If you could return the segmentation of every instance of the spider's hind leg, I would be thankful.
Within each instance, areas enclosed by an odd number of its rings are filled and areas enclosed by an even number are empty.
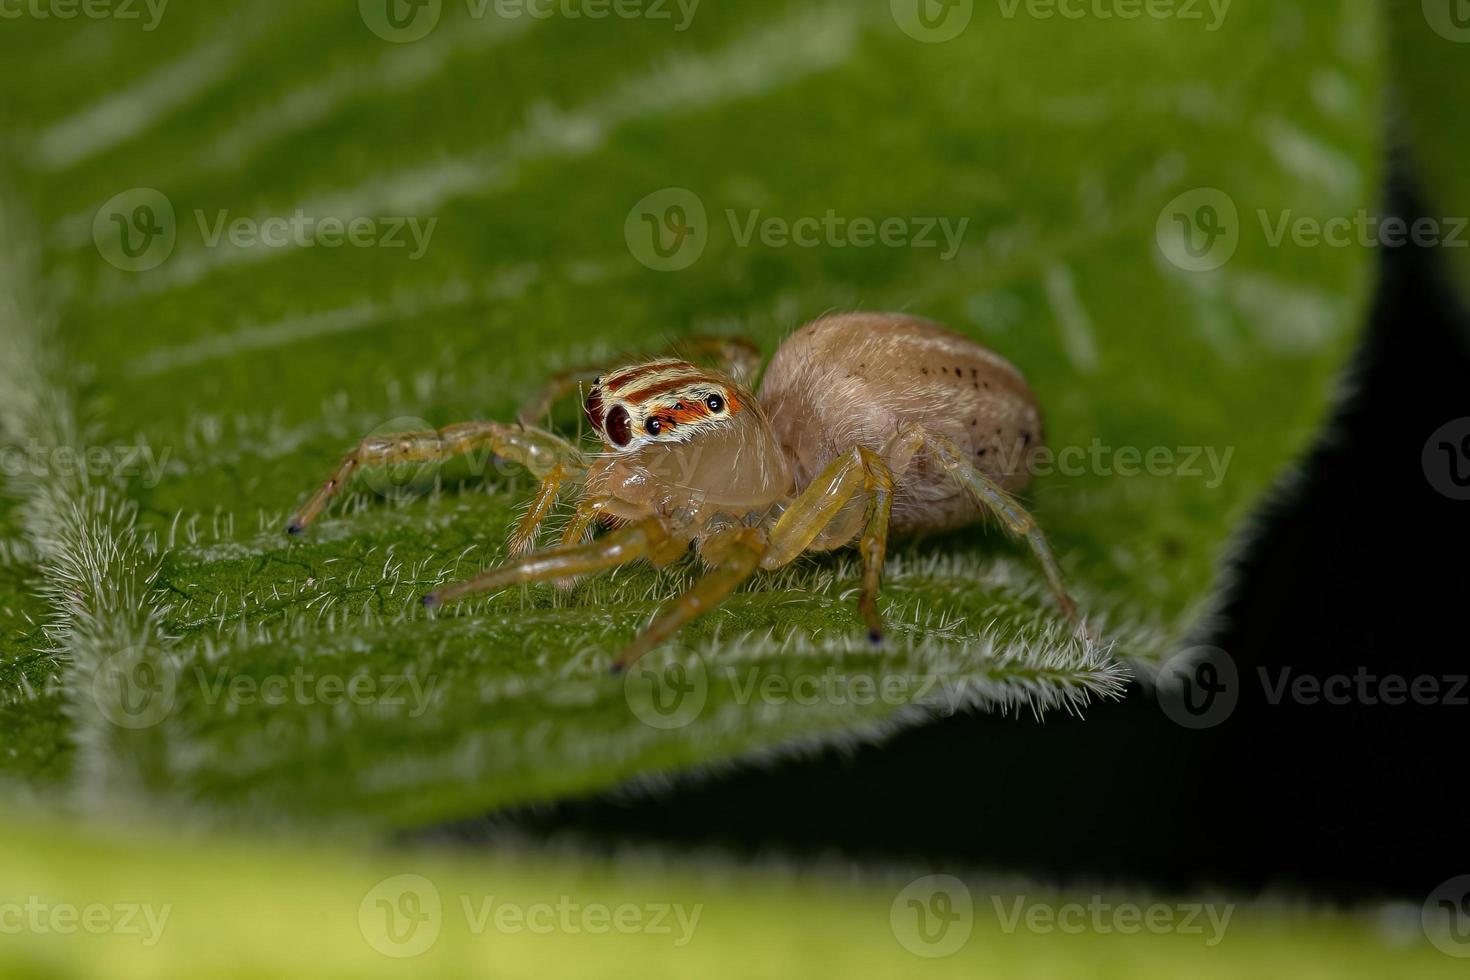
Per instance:
[[[902,461],[903,468],[918,450],[927,449],[947,472],[971,493],[977,500],[1000,520],[1010,532],[1027,543],[1044,572],[1059,608],[1069,621],[1075,624],[1080,620],[1076,604],[1069,595],[1056,557],[1044,534],[1031,514],[998,483],[976,466],[951,439],[916,426],[899,433],[888,458]]]

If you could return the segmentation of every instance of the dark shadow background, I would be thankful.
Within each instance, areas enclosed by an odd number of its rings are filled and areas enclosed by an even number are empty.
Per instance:
[[[1228,625],[1206,641],[1227,650],[1239,671],[1239,703],[1222,725],[1199,731],[1177,725],[1138,687],[1124,703],[1089,708],[1086,718],[970,715],[947,718],[874,745],[687,781],[658,796],[611,795],[429,831],[428,840],[485,843],[505,832],[572,839],[591,848],[654,845],[972,866],[1062,880],[1103,880],[1170,890],[1209,887],[1300,890],[1350,900],[1401,896],[1417,902],[1448,877],[1470,871],[1464,830],[1470,683],[1458,691],[1459,705],[1270,704],[1257,668],[1323,676],[1358,672],[1449,678],[1470,673],[1463,616],[1470,593],[1470,506],[1435,491],[1420,456],[1431,433],[1450,420],[1470,416],[1470,319],[1446,282],[1435,250],[1408,246],[1380,251],[1381,276],[1368,325],[1333,423],[1295,481],[1262,514],[1260,532],[1236,566],[1240,586],[1223,610]],[[1399,178],[1385,210],[1410,219],[1424,213],[1406,180]]]

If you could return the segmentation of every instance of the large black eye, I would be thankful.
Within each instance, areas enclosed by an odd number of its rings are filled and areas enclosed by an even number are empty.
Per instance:
[[[631,422],[628,411],[621,405],[617,405],[606,416],[605,432],[609,440],[615,445],[620,447],[628,444],[631,438]]]
[[[710,412],[718,414],[724,410],[725,402],[722,396],[718,394],[711,394],[704,400]]]
[[[649,435],[658,435],[662,428],[662,424],[658,418],[649,418],[645,423],[645,428]]]

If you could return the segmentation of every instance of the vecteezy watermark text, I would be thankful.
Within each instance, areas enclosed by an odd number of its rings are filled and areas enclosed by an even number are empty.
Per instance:
[[[1230,262],[1244,239],[1269,248],[1401,248],[1405,247],[1459,249],[1470,247],[1470,218],[1463,216],[1421,216],[1413,218],[1380,214],[1362,208],[1350,214],[1325,215],[1303,214],[1289,208],[1276,211],[1258,207],[1254,212],[1254,224],[1243,216],[1234,197],[1219,188],[1201,186],[1178,195],[1162,208],[1156,223],[1155,238],[1159,253],[1174,266],[1189,272],[1211,272]]]
[[[137,730],[157,726],[170,716],[182,695],[188,694],[210,709],[271,708],[286,706],[334,708],[345,705],[402,710],[407,717],[420,718],[431,708],[438,680],[436,675],[340,673],[296,667],[289,672],[260,675],[233,674],[221,667],[210,671],[197,665],[185,671],[163,652],[147,647],[135,647],[117,652],[101,664],[92,676],[92,695],[103,715],[118,728]]]
[[[464,0],[465,15],[474,21],[492,17],[504,21],[553,19],[601,21],[609,19],[650,21],[671,23],[675,32],[687,31],[702,0]],[[367,28],[382,39],[395,43],[410,43],[424,38],[439,25],[445,6],[445,0],[359,0],[359,13]]]
[[[712,225],[705,202],[687,188],[669,187],[654,192],[637,201],[626,217],[624,225],[625,242],[632,256],[643,265],[657,271],[677,271],[689,268],[700,259],[715,233],[724,233],[737,249],[757,245],[771,249],[866,249],[875,248],[932,250],[942,262],[952,260],[959,252],[970,221],[969,217],[844,215],[829,207],[822,214],[772,215],[759,208],[723,210],[723,222]]]
[[[151,32],[157,28],[170,0],[0,0],[0,20],[16,20],[24,18],[39,20],[72,20],[79,17],[92,20],[140,21],[143,31]]]
[[[193,212],[205,247],[216,248],[222,240],[237,248],[337,247],[409,249],[408,258],[415,261],[425,254],[438,220],[434,217],[423,219],[411,216],[355,217],[347,219],[333,216],[313,216],[299,208],[289,216],[273,216],[260,219],[242,216],[232,218],[227,210],[219,210],[208,216],[202,209]]]
[[[428,250],[438,218],[400,215],[361,215],[357,216],[315,215],[297,207],[292,213],[262,217],[235,215],[228,209],[195,209],[192,213],[200,247],[211,249],[227,246],[242,250],[301,248],[374,248],[404,251],[409,261],[421,259]],[[188,223],[181,226],[170,198],[154,188],[133,188],[111,197],[98,211],[93,220],[93,241],[102,257],[113,266],[126,272],[145,272],[161,266],[172,255],[182,233],[188,230]]]
[[[1022,16],[1039,20],[1058,18],[1068,20],[1137,20],[1141,19],[1191,21],[1201,22],[1207,32],[1215,32],[1222,26],[1234,0],[995,0],[1002,17],[1009,20]]]
[[[942,249],[938,256],[941,261],[950,261],[957,254],[970,221],[968,217],[953,219],[939,216],[870,218],[861,216],[848,218],[829,208],[823,215],[792,218],[764,215],[759,208],[741,214],[732,208],[724,211],[732,238],[739,248],[749,247],[754,239],[767,248],[868,248],[876,247],[892,248]]]
[[[1172,656],[1162,667],[1154,682],[1159,706],[1175,723],[1190,729],[1211,729],[1230,718],[1249,684],[1258,685],[1260,701],[1272,708],[1291,705],[1314,709],[1354,706],[1390,709],[1411,705],[1421,707],[1440,706],[1462,708],[1470,706],[1470,674],[1414,674],[1376,669],[1362,664],[1351,670],[1323,673],[1305,672],[1291,666],[1259,667],[1252,673],[1242,674],[1230,653],[1216,647],[1195,647]]]
[[[153,947],[159,942],[172,911],[172,904],[156,906],[150,903],[88,903],[50,902],[37,895],[30,895],[24,901],[0,901],[0,934],[67,935],[76,934],[138,936],[143,947]]]
[[[1023,894],[1010,896],[990,895],[990,904],[1002,933],[1013,934],[1017,932],[1106,935],[1165,934],[1203,937],[1203,946],[1214,947],[1223,941],[1236,905],[1232,903],[1183,902],[1138,902],[1112,899],[1096,894],[1079,899],[1037,898]],[[928,958],[950,956],[965,946],[973,931],[977,905],[967,883],[949,874],[932,874],[913,880],[897,893],[890,907],[890,926],[897,941],[912,954]]]
[[[1146,904],[1124,901],[1110,901],[1099,895],[1092,895],[1085,901],[1035,901],[1021,895],[1009,900],[993,895],[991,901],[1002,931],[1008,934],[1023,931],[1041,934],[1058,933],[1074,935],[1086,933],[1131,935],[1145,932],[1157,935],[1171,934],[1204,936],[1205,947],[1213,947],[1223,939],[1234,909],[1234,904],[1153,902]]]
[[[1411,244],[1420,247],[1466,248],[1470,243],[1466,233],[1470,220],[1464,217],[1421,217],[1411,220],[1397,216],[1385,216],[1361,209],[1354,214],[1321,218],[1295,214],[1290,208],[1274,215],[1261,208],[1256,214],[1269,247],[1279,247],[1286,241],[1297,247],[1317,247],[1346,248],[1356,246],[1366,248],[1379,247],[1396,248]]]
[[[151,446],[93,446],[80,449],[67,446],[47,446],[32,440],[25,445],[0,448],[0,474],[11,479],[27,475],[35,477],[85,475],[90,477],[124,479],[140,478],[143,489],[157,487],[161,481],[172,451],[165,447],[156,453]]]

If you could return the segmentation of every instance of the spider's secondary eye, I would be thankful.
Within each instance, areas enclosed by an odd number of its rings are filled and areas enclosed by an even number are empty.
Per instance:
[[[724,399],[718,394],[710,394],[705,400],[706,405],[712,413],[718,413],[724,410],[725,404]]]
[[[617,405],[607,414],[605,431],[609,440],[615,445],[620,447],[628,444],[631,438],[631,422],[628,411],[621,405]]]
[[[662,424],[658,418],[649,418],[645,423],[645,430],[651,435],[658,435],[662,428]]]

